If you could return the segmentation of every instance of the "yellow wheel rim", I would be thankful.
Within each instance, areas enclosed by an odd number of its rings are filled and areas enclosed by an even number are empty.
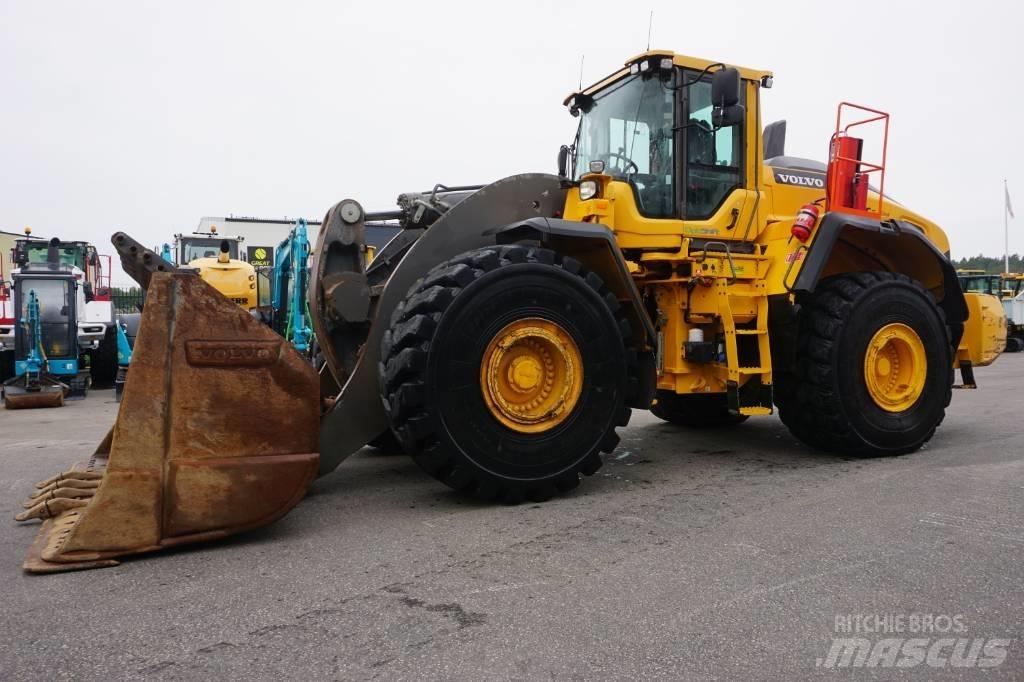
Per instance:
[[[913,329],[903,323],[892,323],[884,326],[875,333],[868,345],[864,363],[864,372],[867,389],[874,402],[882,409],[891,412],[902,412],[912,407],[923,392],[927,376],[927,360],[923,342]]]
[[[525,433],[538,433],[550,430],[565,420],[576,406],[582,391],[583,377],[582,360],[578,347],[570,335],[556,323],[540,318],[528,318],[511,323],[499,331],[487,346],[481,362],[480,384],[485,402],[492,415],[510,429]]]

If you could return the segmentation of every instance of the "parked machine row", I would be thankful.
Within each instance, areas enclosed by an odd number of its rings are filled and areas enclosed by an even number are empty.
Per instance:
[[[3,399],[5,408],[61,406],[66,398],[83,398],[94,380],[112,385],[117,371],[117,342],[109,280],[110,258],[98,254],[94,246],[85,242],[32,239],[28,236],[15,242],[13,258],[16,267],[0,298],[0,351],[14,351],[14,376],[3,383]]]

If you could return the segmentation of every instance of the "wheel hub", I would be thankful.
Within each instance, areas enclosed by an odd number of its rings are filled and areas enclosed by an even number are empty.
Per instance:
[[[882,409],[891,412],[901,412],[911,408],[923,392],[927,375],[927,361],[923,342],[913,328],[901,323],[890,323],[877,330],[868,345],[864,361],[864,372],[866,387],[871,398]]]
[[[554,428],[571,414],[581,395],[583,379],[582,358],[574,339],[559,324],[540,318],[528,318],[508,324],[496,334],[486,348],[482,358],[480,380],[483,397],[490,412],[501,423],[511,429],[525,433],[538,433]]]

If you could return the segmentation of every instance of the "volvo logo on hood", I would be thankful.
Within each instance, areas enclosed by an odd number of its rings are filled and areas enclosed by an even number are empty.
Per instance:
[[[801,186],[819,189],[825,189],[825,179],[823,174],[796,170],[773,167],[774,178],[777,183],[781,184]]]

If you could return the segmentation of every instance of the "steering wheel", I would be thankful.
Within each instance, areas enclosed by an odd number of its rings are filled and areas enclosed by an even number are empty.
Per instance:
[[[625,165],[622,168],[625,174],[630,174],[629,166],[632,166],[632,173],[635,174],[639,172],[639,169],[636,163],[630,158],[618,153],[612,152],[607,152],[609,153],[600,154],[598,159],[607,158],[608,163],[614,158],[623,161]]]

